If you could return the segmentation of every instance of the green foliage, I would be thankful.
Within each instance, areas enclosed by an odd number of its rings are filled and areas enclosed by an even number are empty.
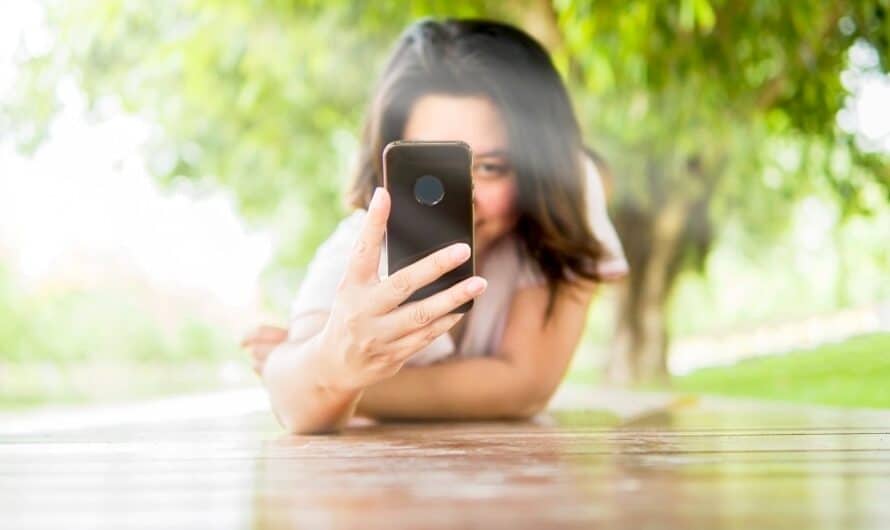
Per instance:
[[[138,2],[107,0],[87,3],[53,2],[47,4],[58,43],[48,54],[35,57],[27,64],[22,86],[35,88],[9,106],[6,118],[36,125],[22,130],[19,141],[26,146],[38,143],[56,105],[53,79],[62,80],[73,73],[97,115],[120,108],[144,115],[160,127],[149,152],[152,172],[164,183],[179,179],[208,179],[235,190],[241,210],[250,218],[282,222],[287,247],[281,249],[280,264],[287,267],[301,266],[343,213],[337,198],[349,171],[359,125],[379,66],[396,35],[409,21],[437,7],[447,14],[469,16],[482,14],[478,7],[468,2],[413,2],[406,10],[400,2],[377,3],[369,13],[359,3],[341,2],[231,1],[217,0]]]
[[[23,306],[24,296],[20,293],[3,264],[0,262],[0,358],[11,358],[17,352],[21,352],[23,348],[24,333],[28,326],[27,308]]]
[[[885,158],[868,155],[865,161],[850,138],[836,127],[835,117],[848,97],[839,73],[850,66],[847,52],[854,43],[875,50],[878,60],[872,69],[885,72],[890,64],[890,5],[885,1],[796,2],[688,0],[676,3],[566,0],[557,3],[564,46],[558,53],[573,84],[586,127],[595,145],[600,145],[616,171],[619,197],[653,210],[673,196],[692,202],[705,193],[712,221],[722,223],[730,214],[741,216],[748,230],[776,234],[784,225],[787,205],[821,185],[816,175],[824,175],[848,212],[868,211],[865,197],[875,185],[882,186],[884,198],[890,196],[890,177]]]
[[[858,337],[839,343],[768,358],[750,360],[728,367],[702,369],[687,376],[674,378],[674,388],[685,391],[711,393],[799,402],[852,406],[890,408],[890,347],[890,334],[875,334]]]
[[[281,267],[300,267],[344,211],[334,206],[349,170],[361,117],[380,64],[395,37],[411,20],[428,15],[486,16],[523,22],[529,2],[377,2],[370,8],[359,2],[174,0],[147,3],[106,0],[88,3],[50,1],[48,13],[58,38],[51,52],[33,57],[22,80],[23,96],[6,117],[31,126],[20,128],[22,143],[34,144],[56,108],[55,83],[72,75],[90,97],[97,112],[120,105],[161,125],[150,154],[153,172],[162,180],[209,178],[234,190],[246,215],[283,224],[286,244],[279,257]],[[557,0],[542,25],[555,24],[561,39],[553,51],[572,89],[591,143],[603,151],[616,170],[620,198],[652,208],[673,196],[693,198],[711,192],[710,217],[722,220],[729,212],[744,216],[746,224],[768,233],[783,225],[783,207],[813,185],[813,173],[824,173],[850,211],[860,210],[861,196],[876,181],[890,191],[890,177],[882,157],[862,156],[834,125],[847,93],[838,74],[848,65],[847,49],[856,41],[877,51],[876,70],[887,71],[890,28],[887,0],[811,2],[685,0],[681,2]]]
[[[39,293],[28,295],[14,288],[9,274],[0,269],[0,361],[5,362],[22,362],[38,359],[66,364],[85,362],[124,360],[148,362],[196,360],[209,362],[241,357],[234,339],[210,323],[193,317],[176,319],[176,324],[164,324],[162,315],[152,313],[145,303],[145,297],[134,290],[109,289]]]
[[[156,2],[46,0],[55,45],[25,62],[17,99],[3,106],[2,120],[25,147],[38,145],[58,107],[58,85],[70,80],[87,93],[96,116],[122,109],[143,115],[158,126],[149,154],[151,169],[160,180],[205,179],[234,190],[242,212],[261,223],[276,223],[284,237],[273,272],[299,270],[344,212],[337,199],[349,172],[361,119],[381,63],[398,33],[420,16],[484,16],[516,22],[533,30],[550,27],[559,38],[548,42],[573,94],[588,139],[612,164],[619,203],[654,211],[673,200],[698,208],[681,243],[686,266],[704,263],[713,235],[730,221],[741,222],[747,233],[765,236],[781,233],[796,198],[814,193],[832,192],[845,217],[885,207],[890,190],[890,168],[885,155],[863,152],[851,136],[837,128],[835,117],[849,95],[840,74],[851,67],[848,50],[856,44],[874,52],[875,62],[862,68],[886,73],[890,62],[890,5],[889,0],[829,0],[822,2],[698,0],[659,2],[648,0],[556,0],[552,3],[457,1],[364,2],[293,0],[160,0]]]

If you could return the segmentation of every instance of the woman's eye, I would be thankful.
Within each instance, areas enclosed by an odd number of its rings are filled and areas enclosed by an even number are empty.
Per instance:
[[[505,164],[485,163],[480,163],[475,166],[475,172],[477,176],[484,179],[487,178],[497,178],[505,175],[509,172],[509,168]]]

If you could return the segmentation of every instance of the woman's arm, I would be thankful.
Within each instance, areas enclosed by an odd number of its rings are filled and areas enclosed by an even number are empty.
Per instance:
[[[501,350],[496,356],[468,358],[421,367],[404,367],[395,375],[366,388],[358,403],[356,413],[377,418],[402,419],[464,419],[519,418],[532,416],[544,408],[561,381],[582,334],[594,288],[594,283],[586,282],[560,291],[555,302],[553,314],[547,325],[543,326],[547,292],[545,286],[528,288],[518,291],[511,305]]]
[[[262,372],[273,408],[280,423],[293,433],[335,432],[348,420],[363,389],[395,374],[409,357],[456,324],[461,315],[450,312],[483,292],[487,284],[483,278],[474,276],[422,300],[403,304],[412,293],[464,262],[470,257],[471,249],[466,243],[457,243],[438,250],[382,280],[378,276],[381,248],[390,207],[389,194],[382,188],[377,188],[346,268],[337,286],[329,315],[317,315],[325,320],[321,330],[303,343],[295,342],[302,330],[293,330],[293,337],[269,354]],[[300,319],[306,331],[318,328],[320,320],[312,327]]]
[[[405,367],[396,375],[366,389],[356,411],[357,415],[381,419],[484,419],[529,417],[538,411],[546,401],[543,392],[535,392],[533,383],[516,377],[516,368],[503,358],[494,357],[452,360],[429,366]]]
[[[326,346],[321,332],[328,318],[327,313],[318,313],[300,318],[292,327],[290,340],[283,341],[267,355],[260,374],[269,395],[272,409],[277,419],[289,432],[299,433],[338,431],[350,418],[361,394],[361,390],[343,389],[332,386],[329,375],[332,370],[330,356],[325,354]]]

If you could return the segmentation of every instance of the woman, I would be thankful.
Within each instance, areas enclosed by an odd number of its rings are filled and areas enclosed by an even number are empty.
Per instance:
[[[245,340],[268,391],[277,418],[290,433],[338,431],[353,414],[376,418],[450,419],[525,418],[542,410],[562,379],[581,336],[596,283],[623,277],[627,269],[620,244],[606,214],[599,176],[582,143],[580,130],[565,88],[546,51],[528,35],[508,25],[480,20],[425,20],[412,25],[400,39],[382,74],[365,126],[358,167],[347,197],[354,210],[317,250],[295,300],[288,329],[262,327]],[[469,258],[469,246],[460,243],[447,247],[387,277],[381,247],[390,204],[387,192],[380,187],[382,147],[393,140],[462,140],[472,147],[474,194],[477,275],[429,298],[398,307],[412,292]],[[476,306],[464,316],[448,313],[473,297]]]

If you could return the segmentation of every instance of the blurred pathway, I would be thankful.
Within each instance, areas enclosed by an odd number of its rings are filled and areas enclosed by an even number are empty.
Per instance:
[[[704,335],[677,340],[672,346],[669,358],[669,371],[675,375],[682,375],[703,367],[732,364],[744,359],[815,347],[823,344],[841,341],[857,335],[880,332],[890,332],[890,300],[882,302],[792,321],[772,323],[753,328],[725,333]]]

